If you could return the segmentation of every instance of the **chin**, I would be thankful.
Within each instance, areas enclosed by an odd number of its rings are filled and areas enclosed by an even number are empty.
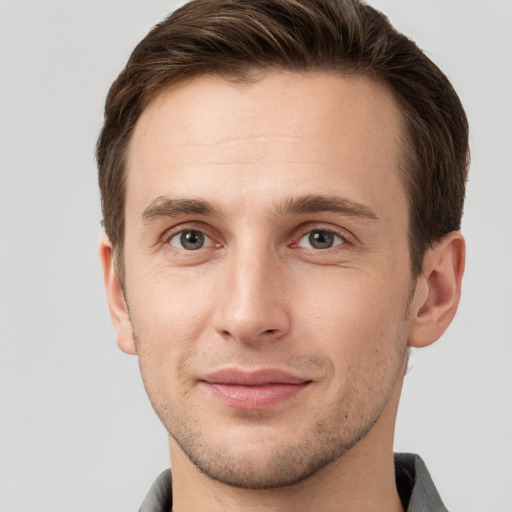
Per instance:
[[[237,436],[229,442],[225,440],[208,441],[203,434],[171,435],[197,469],[211,479],[233,487],[251,489],[271,489],[295,485],[311,477],[325,467],[339,459],[365,436],[369,429],[361,429],[347,439],[340,435],[340,431],[334,432],[319,423],[314,430],[300,440],[292,440],[289,435],[284,434],[282,438],[261,434],[256,438],[244,440]],[[351,430],[341,428],[341,432],[348,432]]]

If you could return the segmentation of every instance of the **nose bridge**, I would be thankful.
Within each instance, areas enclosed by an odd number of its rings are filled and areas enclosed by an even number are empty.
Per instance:
[[[226,272],[223,277],[224,285],[220,287],[224,296],[220,298],[216,329],[221,332],[246,343],[269,337],[276,338],[285,334],[289,328],[289,317],[280,283],[282,276],[281,264],[277,255],[268,245],[247,243],[247,245],[241,245],[231,251],[227,259],[225,268]]]

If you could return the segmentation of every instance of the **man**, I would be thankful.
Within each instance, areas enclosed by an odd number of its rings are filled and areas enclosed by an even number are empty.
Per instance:
[[[468,124],[459,99],[445,76],[410,40],[395,31],[383,15],[356,0],[197,0],[182,7],[150,32],[137,47],[109,93],[97,152],[105,231],[100,250],[109,307],[121,350],[138,356],[142,377],[152,405],[168,431],[172,471],[159,476],[140,511],[266,510],[271,511],[409,511],[446,510],[419,456],[392,454],[393,431],[409,348],[429,346],[445,331],[457,310],[464,264],[464,239],[459,232],[468,162]]]

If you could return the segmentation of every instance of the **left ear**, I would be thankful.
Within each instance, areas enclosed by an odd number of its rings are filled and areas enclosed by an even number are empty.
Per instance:
[[[465,242],[461,232],[455,231],[448,234],[436,243],[426,252],[423,262],[423,273],[417,278],[416,288],[411,309],[411,325],[408,342],[409,346],[416,347],[424,347],[436,341],[445,331],[453,319],[458,307],[461,291],[461,284],[465,263]]]

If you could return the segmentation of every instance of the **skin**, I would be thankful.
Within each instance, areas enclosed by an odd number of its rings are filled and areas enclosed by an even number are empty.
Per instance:
[[[449,325],[458,305],[464,258],[464,242],[459,232],[450,233],[426,253],[423,275],[412,279],[408,240],[408,202],[399,175],[402,123],[394,98],[384,85],[363,77],[272,72],[251,85],[239,86],[208,75],[174,86],[153,100],[139,119],[128,150],[124,292],[115,271],[110,241],[104,236],[100,249],[110,310],[121,350],[138,356],[142,377],[153,406],[169,433],[173,478],[174,510],[402,510],[394,482],[392,451],[394,424],[409,346],[425,346],[436,340]],[[249,371],[271,368],[286,371],[308,382],[306,386],[288,399],[260,410],[227,406],[203,383],[206,375],[224,368]],[[197,248],[183,247],[183,233],[188,233]],[[327,245],[319,246],[311,234]]]

